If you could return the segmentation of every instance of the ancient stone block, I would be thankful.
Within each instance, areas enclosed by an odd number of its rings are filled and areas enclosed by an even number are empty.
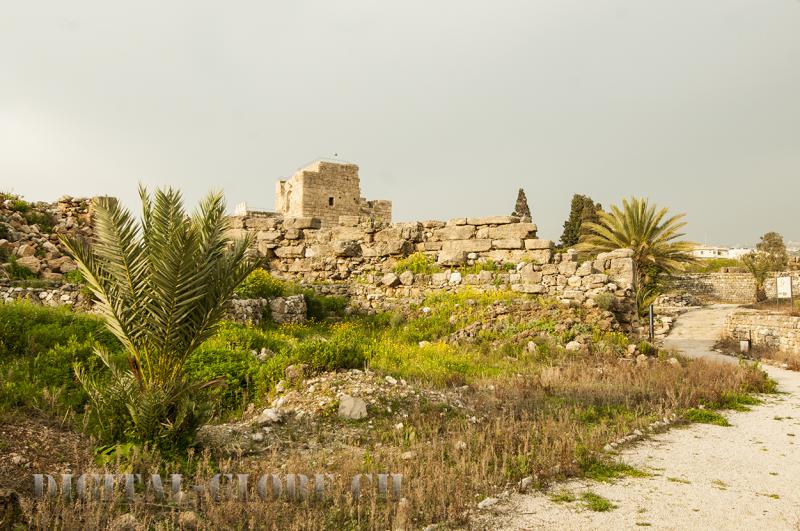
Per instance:
[[[529,271],[519,272],[519,276],[521,283],[530,284],[538,284],[542,282],[543,276],[542,272]]]
[[[330,234],[332,240],[343,240],[364,241],[368,241],[368,235],[364,231],[357,227],[351,227],[339,226],[331,229]]]
[[[407,286],[411,286],[414,282],[414,273],[410,271],[405,271],[399,275],[399,279],[402,285]]]
[[[570,276],[574,275],[577,271],[577,263],[573,262],[562,262],[559,266],[559,273],[563,275]]]
[[[531,294],[541,294],[546,291],[544,286],[540,284],[512,284],[511,289],[516,292]]]
[[[280,239],[282,234],[279,230],[261,230],[256,233],[256,240],[260,240],[273,241]]]
[[[376,242],[373,247],[376,253],[376,256],[407,255],[413,252],[414,247],[412,243],[406,240],[394,240],[392,241],[386,241]]]
[[[490,227],[488,233],[488,237],[492,239],[502,239],[517,238],[522,239],[535,238],[537,229],[537,225],[530,223],[512,223],[503,225],[495,227]]]
[[[274,251],[275,255],[280,258],[299,258],[304,256],[305,246],[302,244],[294,246],[289,246],[277,247]]]
[[[434,229],[444,227],[447,225],[446,222],[435,220],[428,220],[421,222],[424,229]]]
[[[492,240],[492,247],[496,249],[523,249],[523,239],[517,239],[511,238],[509,239],[500,239]]]
[[[550,240],[540,239],[525,239],[525,248],[529,250],[535,250],[554,249],[554,242]]]
[[[455,218],[448,220],[446,224],[447,226],[451,226],[466,225],[467,223],[467,218]]]
[[[514,223],[519,222],[519,218],[511,216],[488,216],[490,217],[472,218],[467,218],[467,223],[471,225],[499,225],[510,224]]]
[[[526,256],[534,263],[540,265],[544,265],[549,263],[552,257],[552,251],[548,249],[541,250],[527,251]]]
[[[302,233],[299,229],[293,228],[289,228],[291,229],[287,229],[284,235],[285,239],[290,240],[297,240],[301,238],[302,234]]]
[[[470,225],[461,225],[459,226],[453,226],[437,229],[434,233],[434,238],[444,240],[464,240],[472,238],[475,234],[475,227]]]
[[[397,274],[390,272],[384,275],[381,279],[381,283],[385,286],[390,287],[395,287],[400,285],[401,281]]]
[[[337,240],[332,243],[332,249],[334,254],[339,257],[355,257],[361,255],[361,246],[357,241],[351,240]]]
[[[490,250],[492,246],[491,240],[479,240],[451,240],[444,242],[443,250],[453,251],[474,252],[485,252]]]
[[[442,250],[438,256],[437,263],[444,266],[460,266],[466,264],[466,253],[462,250]]]

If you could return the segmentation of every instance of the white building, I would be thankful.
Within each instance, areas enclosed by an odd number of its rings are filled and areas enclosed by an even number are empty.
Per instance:
[[[693,257],[704,259],[723,258],[738,259],[747,254],[748,254],[754,250],[751,248],[738,247],[734,248],[714,246],[698,246],[691,253]]]

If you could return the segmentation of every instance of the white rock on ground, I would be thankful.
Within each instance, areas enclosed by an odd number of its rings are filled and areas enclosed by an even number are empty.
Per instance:
[[[353,420],[358,420],[367,417],[367,410],[365,401],[359,398],[348,395],[341,395],[338,412],[340,417],[347,418]]]

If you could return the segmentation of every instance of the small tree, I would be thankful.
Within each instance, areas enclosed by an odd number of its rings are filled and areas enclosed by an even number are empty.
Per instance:
[[[530,222],[532,219],[531,213],[524,190],[521,187],[518,192],[518,195],[515,206],[515,210],[512,214],[512,216],[520,217],[523,222]]]
[[[632,249],[637,268],[635,283],[637,297],[641,304],[657,295],[663,279],[682,269],[686,265],[695,261],[690,252],[694,247],[693,243],[680,240],[685,235],[679,231],[687,224],[682,220],[683,214],[667,217],[668,212],[666,208],[659,208],[645,199],[633,198],[623,200],[622,208],[613,205],[610,212],[599,212],[599,223],[587,222],[585,227],[589,232],[574,249],[591,253],[607,252],[622,248]]]
[[[95,307],[122,346],[125,356],[124,364],[98,346],[95,352],[109,369],[108,377],[97,378],[76,367],[76,375],[89,395],[93,417],[101,439],[110,443],[128,441],[165,449],[180,448],[190,444],[206,413],[197,393],[211,382],[196,383],[186,380],[183,366],[191,353],[213,334],[236,287],[258,264],[246,257],[251,240],[247,238],[233,242],[226,236],[228,225],[221,193],[209,194],[191,217],[185,213],[180,193],[172,189],[156,190],[154,199],[140,187],[143,212],[140,225],[114,199],[100,198],[96,205],[93,242],[65,237],[61,240],[77,262],[80,271],[97,302]]]
[[[760,241],[757,245],[755,251],[742,257],[742,262],[753,277],[755,282],[755,297],[757,302],[764,301],[767,297],[765,287],[766,280],[772,272],[780,271],[786,268],[788,264],[788,254],[782,236],[776,232],[768,232],[762,236]]]
[[[766,258],[767,264],[771,271],[780,271],[785,269],[788,265],[788,253],[782,236],[776,232],[772,231],[763,235],[756,247],[757,251],[764,254]]]
[[[601,205],[593,201],[590,197],[578,194],[576,194],[572,197],[570,215],[564,224],[564,229],[561,238],[561,246],[564,248],[570,248],[576,246],[587,233],[586,227],[588,223],[597,223],[599,219],[598,214],[602,209]]]

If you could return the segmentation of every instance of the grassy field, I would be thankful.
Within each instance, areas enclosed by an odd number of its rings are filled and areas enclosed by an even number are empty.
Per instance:
[[[693,416],[701,405],[705,411],[749,403],[748,394],[771,391],[773,385],[758,368],[684,360],[675,365],[658,356],[641,365],[625,357],[629,339],[607,327],[602,310],[569,309],[544,299],[532,299],[509,293],[482,294],[467,292],[428,298],[421,306],[397,312],[296,325],[250,327],[227,322],[190,358],[187,372],[198,382],[224,377],[225,385],[208,389],[202,399],[213,407],[212,423],[235,423],[250,411],[263,409],[281,394],[275,391],[287,366],[304,364],[311,375],[362,368],[409,383],[414,399],[394,402],[391,414],[371,409],[368,417],[357,421],[338,418],[333,409],[320,417],[287,418],[274,432],[287,440],[253,454],[208,447],[168,456],[155,454],[151,449],[120,445],[103,467],[101,453],[81,465],[97,470],[171,473],[182,471],[199,481],[220,471],[259,474],[269,471],[334,474],[330,497],[316,501],[267,500],[207,502],[199,498],[186,507],[172,501],[156,503],[143,494],[133,504],[96,502],[74,504],[57,501],[24,504],[30,527],[103,528],[125,511],[132,514],[139,524],[162,529],[185,527],[304,529],[308,528],[369,529],[423,527],[432,523],[466,526],[469,512],[482,499],[513,488],[524,478],[539,489],[570,476],[610,477],[636,472],[602,451],[606,444],[672,414]],[[100,444],[89,439],[94,430],[86,415],[87,397],[72,375],[75,362],[102,379],[105,370],[91,351],[96,344],[118,353],[116,343],[95,317],[21,303],[0,305],[0,416],[9,427],[36,420],[83,438],[90,451]],[[384,499],[373,488],[356,501],[347,493],[354,474],[388,472],[403,474],[402,500]],[[0,486],[18,486],[11,479],[31,471],[2,468]],[[564,344],[577,338],[585,347],[578,351],[566,350]],[[292,391],[312,397],[315,393],[302,383]]]

